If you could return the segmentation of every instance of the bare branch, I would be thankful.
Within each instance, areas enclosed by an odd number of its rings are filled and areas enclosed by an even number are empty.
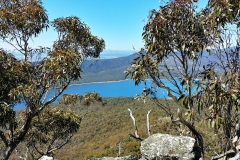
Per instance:
[[[227,155],[229,155],[229,154],[234,154],[236,151],[232,149],[228,151],[223,153],[223,154],[220,154],[220,155],[212,157],[211,160],[217,160],[224,157],[226,157]],[[231,160],[235,160],[235,158],[233,157],[234,159],[231,159]],[[237,154],[237,155],[239,155]],[[230,159],[229,160],[230,160]]]
[[[234,157],[227,159],[230,160],[238,160],[240,157],[240,153],[237,153]]]
[[[150,70],[148,65],[147,67],[147,65],[144,60],[142,56],[140,56],[143,62],[143,65],[146,67],[147,71],[147,72],[150,76],[154,82],[159,88],[163,88],[167,90],[168,92],[168,96],[175,100],[176,102],[177,100],[176,96],[175,96],[171,93],[171,89],[170,88],[166,86],[161,84],[156,78]]]
[[[123,150],[122,145],[124,142],[122,141],[120,141],[117,145],[118,156],[119,158],[121,154],[121,150]]]
[[[33,145],[32,145],[35,150],[42,156],[44,155],[44,153],[38,150],[36,146],[35,145],[34,143]]]
[[[141,141],[145,140],[144,139],[140,137],[137,137],[131,133],[129,133],[129,136]]]
[[[159,102],[158,98],[154,97],[156,98],[153,98],[153,99],[155,103],[156,105],[157,103],[157,107],[158,106],[166,112],[171,118],[172,120],[173,115],[171,111],[171,107],[168,107],[169,105],[167,100],[166,99],[165,97],[166,102],[164,102],[168,104],[167,105],[163,105],[163,104]]]
[[[128,108],[128,110],[130,113],[130,117],[132,118],[134,127],[135,129],[135,135],[134,135],[131,133],[129,133],[130,136],[134,138],[142,141],[144,139],[142,138],[138,135],[138,130],[135,119],[132,113],[131,109]]]
[[[189,128],[189,129],[196,137],[198,141],[200,148],[201,146],[201,151],[204,157],[203,143],[203,139],[200,133],[188,122],[182,118],[182,110],[180,109],[178,109],[178,113],[176,114],[178,114],[178,118],[177,119],[172,121],[172,122],[176,122],[178,121],[180,122]]]
[[[180,89],[178,84],[176,80],[176,77],[175,79],[173,75],[170,70],[170,69],[167,65],[166,61],[164,59],[164,67],[166,68],[168,75],[172,78],[170,79],[167,78],[171,84],[173,84],[178,90],[179,94],[182,94],[182,90]],[[174,61],[175,61],[175,60],[173,57]],[[178,68],[177,66],[176,68]]]
[[[15,45],[10,42],[6,40],[3,41],[5,42],[12,46],[18,51],[21,53],[22,53],[21,50],[18,49]]]
[[[150,127],[149,114],[151,113],[151,109],[149,112],[148,110],[147,117],[147,123],[148,135],[151,136]]]
[[[44,108],[46,106],[49,104],[50,104],[56,100],[63,92],[69,85],[71,81],[69,80],[65,86],[53,97],[41,106],[38,110],[35,115],[36,115],[41,112]]]
[[[56,150],[61,148],[70,141],[72,136],[74,135],[70,134],[69,135],[65,140],[64,142],[63,142],[59,145],[55,147],[48,151],[47,150],[47,154],[51,153]]]

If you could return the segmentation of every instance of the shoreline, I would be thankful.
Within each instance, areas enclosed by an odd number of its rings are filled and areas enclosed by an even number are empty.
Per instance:
[[[70,86],[76,86],[90,84],[95,84],[106,83],[119,82],[126,81],[130,80],[134,82],[134,80],[129,79],[125,79],[123,80],[109,81],[96,82],[82,83],[77,84],[79,83],[73,84],[68,85]],[[198,78],[196,78],[198,79],[193,79],[197,81],[202,80]],[[150,79],[145,79],[148,80],[152,80]],[[165,78],[164,80],[166,80]]]
[[[130,80],[131,79],[127,79],[123,80],[111,81],[95,82],[84,83],[76,84],[78,83],[74,84],[70,84],[69,86],[76,86],[88,84],[92,84],[105,83],[119,82]]]

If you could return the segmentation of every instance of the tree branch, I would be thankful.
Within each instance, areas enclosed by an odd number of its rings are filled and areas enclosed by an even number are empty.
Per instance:
[[[154,82],[159,88],[163,88],[167,90],[168,92],[168,96],[170,97],[175,101],[177,101],[177,98],[171,93],[171,89],[169,87],[165,86],[158,82],[156,78],[149,69],[149,68],[145,62],[142,56],[143,55],[140,56],[142,61],[143,61],[143,65],[146,67],[147,71],[147,72],[150,76]]]
[[[44,153],[38,150],[36,146],[35,145],[34,143],[33,145],[32,145],[35,150],[42,156],[44,155]]]
[[[137,137],[131,133],[129,133],[129,136],[141,141],[145,140],[144,139],[140,137]]]
[[[134,138],[142,141],[144,139],[142,138],[138,135],[138,130],[135,119],[132,113],[131,109],[128,108],[128,110],[130,113],[130,117],[132,118],[134,127],[135,129],[135,135],[134,135],[131,133],[129,133],[130,136]]]
[[[167,101],[165,102],[166,104],[165,105],[160,102],[159,101],[159,100],[156,96],[152,98],[155,104],[167,113],[171,118],[172,120],[173,114],[172,115],[171,110],[169,106],[168,108],[169,104],[169,103],[166,98],[163,98]]]
[[[164,65],[163,65],[167,70],[168,75],[172,78],[171,79],[167,78],[169,82],[175,86],[178,90],[179,93],[177,93],[181,95],[182,93],[182,91],[179,86],[176,80],[176,78],[174,78],[172,73],[171,73],[170,69],[167,65],[166,61],[164,59]],[[174,65],[178,66],[176,64]],[[182,74],[181,71],[180,73]],[[179,67],[175,67],[177,68]],[[175,59],[174,60],[175,62]]]
[[[212,157],[211,160],[217,160],[226,156],[230,154],[233,154],[237,151],[235,151],[231,149],[231,150],[228,151],[223,153],[224,154],[221,154],[217,156]],[[234,160],[236,159],[231,159]]]
[[[148,135],[151,136],[150,127],[149,114],[151,113],[151,109],[149,112],[148,110],[147,117],[147,123]]]
[[[201,151],[204,157],[203,143],[203,139],[200,133],[188,122],[182,118],[182,112],[179,108],[178,110],[178,117],[175,121],[174,119],[173,122],[177,122],[178,120],[180,122],[189,128],[189,129],[196,137],[198,141],[200,148],[201,146]]]
[[[63,92],[69,85],[71,81],[69,80],[65,86],[53,97],[45,103],[43,104],[42,105],[38,110],[36,113],[37,116],[44,108],[46,106],[49,104],[50,104],[56,100]]]
[[[65,140],[64,142],[63,142],[59,145],[52,149],[48,151],[47,150],[47,154],[49,154],[54,151],[61,148],[70,141],[72,136],[74,135],[70,134],[69,135]]]
[[[234,157],[227,159],[230,160],[239,160],[240,156],[240,153],[237,153]]]

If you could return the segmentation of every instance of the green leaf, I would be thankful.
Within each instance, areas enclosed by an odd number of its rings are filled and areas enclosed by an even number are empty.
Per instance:
[[[234,94],[232,94],[232,96],[233,100],[237,100],[238,99],[236,95]]]
[[[182,105],[186,98],[187,97],[183,94],[178,98],[177,102],[178,100],[178,104],[181,104]]]
[[[216,123],[215,120],[212,120],[211,123],[211,127],[214,128],[215,128]]]
[[[214,104],[210,105],[208,109],[211,110],[213,110],[214,105],[212,105]]]

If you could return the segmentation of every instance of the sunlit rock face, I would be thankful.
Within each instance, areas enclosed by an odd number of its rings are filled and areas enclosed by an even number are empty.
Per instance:
[[[199,147],[195,146],[195,139],[191,137],[183,136],[175,136],[167,134],[162,134],[158,133],[160,134],[155,134],[150,136],[146,139],[141,142],[141,144],[140,148],[142,157],[134,156],[133,155],[124,157],[111,157],[93,158],[89,160],[197,160],[201,159],[201,151]]]
[[[141,160],[191,160],[195,159],[195,154],[194,156],[193,150],[195,143],[195,139],[190,137],[182,136],[175,136],[167,134],[155,134],[148,137],[148,138],[141,142],[141,146],[140,148],[142,155],[142,156]]]
[[[50,157],[45,155],[40,158],[37,160],[54,160],[53,157]]]
[[[131,156],[119,157],[109,157],[95,158],[89,159],[92,160],[138,160],[139,159],[138,156],[134,155],[129,155]]]

